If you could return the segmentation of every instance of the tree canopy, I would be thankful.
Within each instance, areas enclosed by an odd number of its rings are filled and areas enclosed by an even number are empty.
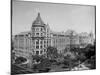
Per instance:
[[[53,47],[48,47],[47,50],[47,57],[51,59],[57,58],[58,55],[57,48]]]
[[[27,59],[23,57],[18,57],[15,61],[16,64],[20,64],[26,61],[27,61]]]

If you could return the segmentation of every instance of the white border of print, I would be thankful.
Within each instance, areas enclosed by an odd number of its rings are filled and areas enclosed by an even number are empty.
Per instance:
[[[10,16],[11,18],[10,11],[10,7],[11,3],[10,5],[10,0],[0,0],[0,10],[1,8],[0,13],[0,27],[1,25],[0,30],[0,36],[1,34],[0,39],[0,75],[9,75],[10,73],[10,44],[11,40],[10,37],[11,33],[10,29],[11,31],[10,19],[11,21]],[[75,4],[79,4],[92,5],[96,5],[97,12],[96,15],[96,28],[97,26],[96,31],[97,29],[96,34],[96,38],[97,36],[96,41],[97,45],[96,43],[97,49],[96,48],[97,52],[97,66],[96,70],[79,71],[73,71],[65,72],[61,72],[45,73],[38,73],[37,75],[41,74],[42,75],[51,75],[49,74],[56,75],[54,74],[61,75],[67,75],[65,74],[69,75],[67,74],[74,75],[81,75],[79,74],[84,75],[99,75],[100,59],[99,60],[100,55],[99,52],[100,54],[99,41],[100,36],[99,34],[100,30],[99,27],[100,21],[99,23],[100,18],[99,15],[100,17],[100,12],[99,8],[100,4],[99,5],[99,0],[26,0],[29,1],[38,1],[45,2],[60,3],[64,3]],[[26,74],[29,75],[34,75],[32,74]]]

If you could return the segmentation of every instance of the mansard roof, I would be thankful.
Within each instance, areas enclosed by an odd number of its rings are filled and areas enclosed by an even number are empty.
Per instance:
[[[32,26],[37,25],[45,25],[41,18],[40,13],[38,13],[38,15],[32,25]]]

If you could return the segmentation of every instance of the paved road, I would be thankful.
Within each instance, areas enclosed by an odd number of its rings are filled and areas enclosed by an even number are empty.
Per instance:
[[[33,72],[27,69],[25,69],[19,66],[13,64],[11,68],[13,69],[11,69],[11,73],[12,75],[17,74],[26,74],[31,73]]]
[[[50,72],[55,72],[64,71],[68,71],[70,69],[68,68],[61,68],[64,67],[64,64],[60,64],[62,65],[57,66],[59,65],[53,65],[49,68],[51,69]]]

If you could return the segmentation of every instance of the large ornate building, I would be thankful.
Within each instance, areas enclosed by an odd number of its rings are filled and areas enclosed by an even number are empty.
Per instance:
[[[85,45],[90,43],[91,45],[93,42],[93,36],[92,34],[84,35],[78,34],[74,32],[76,31],[69,30],[66,32],[55,32],[51,31],[49,25],[44,23],[41,18],[40,15],[40,13],[38,13],[38,16],[37,16],[35,21],[32,24],[31,30],[27,32],[22,32],[14,36],[14,51],[17,57],[18,56],[23,56],[30,57],[32,55],[42,55],[46,54],[46,51],[48,46],[52,46],[57,48],[58,52],[59,53],[63,52],[63,51],[66,47],[69,48],[70,48],[70,45],[78,46],[81,45]]]

